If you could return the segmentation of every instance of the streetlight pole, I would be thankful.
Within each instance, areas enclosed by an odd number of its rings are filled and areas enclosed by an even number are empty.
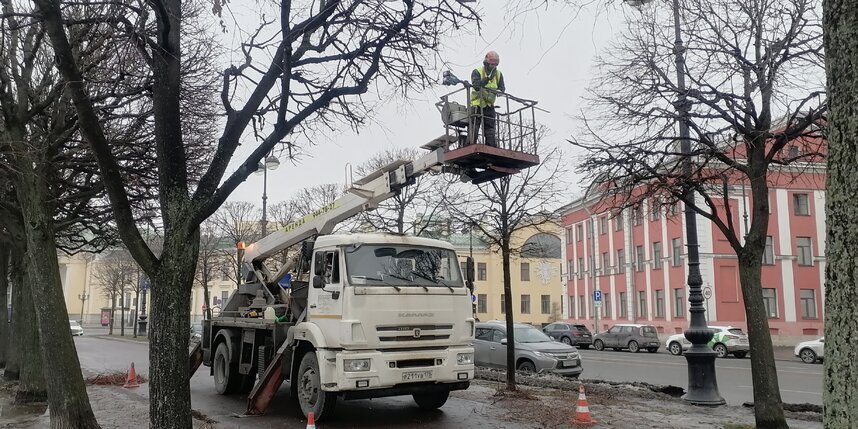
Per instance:
[[[262,211],[261,230],[263,237],[267,235],[267,174],[267,170],[274,170],[278,168],[280,164],[279,159],[270,154],[266,157],[265,161],[258,164],[258,168],[254,173],[263,175]]]
[[[691,143],[688,123],[690,106],[686,96],[685,49],[681,36],[679,0],[672,0],[674,32],[675,37],[674,49],[678,94],[675,105],[679,118],[679,128],[680,150],[683,157],[683,176],[687,179],[682,188],[686,229],[686,243],[688,258],[688,277],[690,324],[684,335],[692,344],[690,349],[683,353],[687,361],[688,371],[688,384],[687,393],[682,397],[685,401],[697,405],[722,405],[726,403],[720,395],[717,384],[715,365],[716,353],[708,346],[708,342],[713,338],[714,332],[708,328],[706,320],[706,311],[703,305],[702,282],[698,245],[697,215],[692,207],[694,203],[694,192],[687,180],[691,178],[693,171]],[[639,6],[652,0],[627,0],[632,6]]]
[[[89,300],[89,295],[88,295],[85,290],[82,294],[78,294],[78,298],[82,301],[79,322],[83,325],[83,321],[85,302],[88,298]]]

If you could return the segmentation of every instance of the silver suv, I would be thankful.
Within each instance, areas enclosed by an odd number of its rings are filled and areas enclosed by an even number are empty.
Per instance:
[[[641,349],[645,349],[651,353],[657,352],[661,344],[655,327],[651,325],[629,324],[618,324],[613,326],[607,331],[602,333],[596,334],[593,341],[593,345],[596,350],[601,351],[607,348],[612,348],[615,350],[628,349],[631,353],[636,353]]]
[[[516,369],[522,371],[540,373],[548,372],[577,378],[583,370],[580,357],[576,348],[553,340],[538,329],[530,325],[524,324],[515,324],[515,353]],[[507,343],[506,326],[504,322],[494,321],[477,323],[474,347],[476,365],[499,368],[506,368],[507,356]]]

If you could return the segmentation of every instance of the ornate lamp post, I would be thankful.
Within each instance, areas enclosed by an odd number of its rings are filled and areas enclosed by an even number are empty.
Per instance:
[[[90,298],[90,295],[86,293],[86,291],[82,292],[84,293],[78,294],[78,298],[82,301],[81,306],[80,317],[79,321],[82,325],[83,322],[84,310],[86,300]]]
[[[722,405],[726,402],[720,395],[718,390],[715,366],[716,353],[708,346],[708,342],[712,339],[714,332],[708,328],[703,304],[704,298],[702,292],[702,278],[699,267],[700,263],[698,246],[697,215],[692,206],[694,202],[694,191],[687,184],[683,189],[684,212],[686,228],[686,244],[688,256],[688,275],[687,282],[689,291],[690,315],[689,327],[685,332],[685,336],[692,344],[691,348],[683,354],[687,360],[688,374],[688,387],[683,399],[690,403],[698,405]],[[679,0],[672,0],[672,7],[675,39],[674,48],[678,95],[675,105],[679,118],[680,149],[684,159],[683,174],[688,177],[692,175],[691,146],[688,118],[690,107],[686,94],[685,60],[684,55],[685,49],[681,36]],[[625,0],[629,5],[639,7],[653,0]]]
[[[261,160],[255,173],[256,175],[263,174],[262,214],[261,227],[263,237],[267,235],[267,170],[274,170],[278,168],[280,164],[279,160],[270,153],[263,163]]]

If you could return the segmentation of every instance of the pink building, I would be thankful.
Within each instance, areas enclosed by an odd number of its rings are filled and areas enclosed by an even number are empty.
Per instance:
[[[566,293],[564,300],[564,316],[570,321],[596,327],[596,316],[600,333],[614,323],[643,323],[655,325],[661,334],[681,333],[688,326],[688,308],[686,278],[685,222],[680,205],[664,207],[656,201],[644,201],[642,209],[628,210],[615,214],[600,195],[592,195],[569,203],[561,209],[563,225],[565,229]],[[771,332],[778,343],[790,343],[797,337],[823,335],[825,250],[825,167],[823,163],[803,163],[801,167],[782,167],[769,175],[770,188],[769,199],[771,215],[762,276],[763,291]],[[701,216],[697,216],[703,286],[712,292],[705,304],[710,325],[731,325],[747,329],[738,274],[738,261],[726,238],[713,223]],[[743,214],[750,211],[750,190],[738,182],[730,186],[729,203],[742,238],[745,234],[746,222]],[[602,291],[602,307],[594,307],[593,290]]]

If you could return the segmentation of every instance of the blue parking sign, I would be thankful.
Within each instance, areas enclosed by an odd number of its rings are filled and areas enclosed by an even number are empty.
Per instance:
[[[593,300],[597,302],[603,301],[602,300],[602,292],[599,290],[594,290],[593,293]]]

